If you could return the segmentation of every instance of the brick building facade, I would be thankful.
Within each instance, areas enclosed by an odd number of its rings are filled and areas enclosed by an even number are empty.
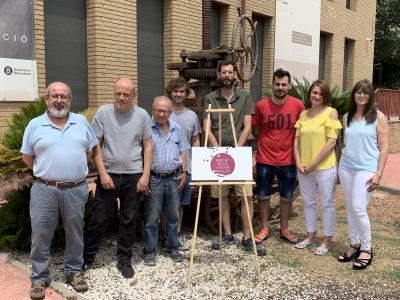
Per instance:
[[[196,51],[202,49],[202,0],[50,0],[35,0],[34,5],[34,16],[39,92],[43,96],[47,82],[63,78],[63,74],[71,71],[70,78],[74,78],[73,70],[68,69],[72,60],[68,60],[69,55],[77,55],[74,51],[81,52],[80,59],[84,58],[84,63],[80,64],[83,69],[83,87],[76,88],[72,85],[73,91],[79,92],[76,98],[85,99],[78,108],[94,107],[113,101],[113,82],[121,76],[128,76],[138,83],[138,103],[147,107],[151,100],[141,98],[141,87],[144,92],[146,83],[140,84],[143,80],[146,70],[160,70],[150,76],[158,85],[157,92],[162,93],[163,87],[171,78],[177,75],[176,71],[167,71],[166,63],[180,61],[180,50]],[[349,88],[360,78],[372,79],[376,1],[372,0],[321,0],[321,19],[320,24],[323,58],[323,72],[320,76],[329,83]],[[276,0],[248,0],[246,14],[263,21],[261,91],[265,91],[270,85],[274,59],[275,23]],[[214,35],[218,34],[219,43],[229,45],[234,24],[238,15],[237,8],[241,6],[241,0],[212,1],[213,18],[219,18],[219,28],[213,28]],[[0,102],[0,128],[4,125],[6,120],[24,104],[23,102]],[[83,35],[70,36],[64,33],[58,33],[55,24],[61,23],[60,31],[78,22]],[[58,51],[54,50],[50,61],[48,49],[60,49],[60,65],[55,65]],[[81,19],[77,21],[73,12],[78,9],[83,10]],[[159,53],[147,53],[149,49],[157,49]],[[152,45],[153,35],[158,44]],[[152,59],[151,55],[155,55],[153,62],[158,65],[151,65]],[[142,64],[142,60],[149,63],[148,67]],[[155,14],[155,8],[159,10],[158,18]],[[250,90],[251,82],[245,86]]]

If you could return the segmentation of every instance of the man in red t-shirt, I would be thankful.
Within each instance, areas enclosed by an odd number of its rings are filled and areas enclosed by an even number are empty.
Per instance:
[[[273,75],[273,96],[259,101],[256,105],[255,114],[252,120],[252,128],[253,136],[257,139],[258,145],[256,156],[257,184],[257,189],[256,198],[258,199],[261,228],[259,234],[256,235],[256,241],[261,242],[268,238],[269,234],[268,227],[269,201],[275,176],[277,176],[280,194],[280,234],[281,238],[289,242],[294,243],[298,242],[297,236],[288,230],[288,222],[291,211],[293,198],[296,182],[296,168],[293,149],[295,134],[294,126],[300,114],[305,109],[302,101],[288,95],[290,89],[291,79],[290,73],[282,69],[277,69]]]

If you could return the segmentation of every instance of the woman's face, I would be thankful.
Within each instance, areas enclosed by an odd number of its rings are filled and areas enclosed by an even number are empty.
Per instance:
[[[368,104],[370,96],[370,93],[363,91],[360,89],[361,90],[357,90],[354,95],[355,99],[355,102],[357,106],[361,106],[364,107]]]
[[[311,105],[314,106],[319,106],[323,105],[323,97],[321,89],[319,86],[314,86],[311,91],[310,96]]]

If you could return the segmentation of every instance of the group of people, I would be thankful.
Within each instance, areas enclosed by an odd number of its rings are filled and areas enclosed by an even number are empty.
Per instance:
[[[83,116],[69,112],[72,98],[71,89],[63,82],[54,82],[48,86],[45,96],[48,111],[30,122],[25,131],[21,150],[23,161],[32,169],[35,180],[31,190],[30,211],[32,231],[31,262],[31,299],[43,299],[50,281],[48,267],[50,259],[50,245],[60,214],[65,230],[64,270],[67,282],[77,291],[84,291],[89,288],[82,271],[93,264],[117,198],[119,199],[119,223],[117,243],[117,268],[125,278],[133,278],[134,272],[131,262],[136,217],[141,197],[144,196],[144,265],[155,266],[159,231],[164,235],[165,254],[176,262],[181,262],[183,257],[179,250],[182,245],[179,238],[184,206],[190,204],[191,147],[199,147],[201,130],[197,115],[184,104],[190,90],[187,82],[180,78],[171,79],[166,89],[166,95],[154,98],[151,117],[144,109],[132,104],[137,93],[131,79],[123,78],[116,81],[114,89],[114,103],[100,106],[90,126]],[[353,267],[361,270],[372,262],[371,233],[367,208],[372,192],[379,183],[387,159],[388,127],[384,115],[375,109],[373,88],[368,80],[359,81],[354,87],[349,101],[349,111],[341,125],[336,110],[330,107],[331,98],[329,86],[321,81],[315,81],[307,92],[312,106],[305,111],[302,101],[288,95],[291,87],[291,74],[283,69],[276,70],[273,75],[273,95],[254,104],[252,97],[247,91],[237,88],[237,74],[232,62],[222,60],[217,70],[220,87],[205,97],[205,107],[211,104],[212,108],[234,108],[233,117],[238,146],[246,146],[251,133],[257,141],[256,166],[256,197],[259,206],[260,230],[255,236],[257,255],[266,255],[264,242],[269,236],[269,202],[275,177],[278,181],[280,200],[280,237],[302,250],[316,243],[317,194],[322,208],[323,240],[314,253],[322,256],[329,252],[331,240],[335,233],[336,213],[334,198],[337,172],[335,146],[340,130],[345,129],[345,145],[338,171],[346,203],[350,242],[349,249],[337,259],[343,263],[355,259]],[[220,123],[217,115],[212,113],[209,127],[205,121],[203,127],[208,133],[210,146],[236,146],[228,114],[223,114]],[[297,178],[303,196],[306,237],[301,242],[288,226]],[[83,219],[88,193],[87,181],[87,156],[92,156],[98,170],[98,180],[90,220],[84,233]],[[211,244],[212,249],[220,249],[234,243],[230,221],[229,185],[222,187],[222,222],[225,235]],[[250,224],[245,209],[246,205],[242,189],[235,185],[235,194],[241,198],[243,231],[242,248],[253,251]],[[253,214],[252,188],[245,187],[251,218]],[[216,186],[211,186],[211,196],[218,198],[219,192]]]

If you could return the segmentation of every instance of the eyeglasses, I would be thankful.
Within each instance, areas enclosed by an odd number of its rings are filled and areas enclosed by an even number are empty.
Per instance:
[[[169,110],[162,110],[153,108],[152,110],[157,114],[161,114],[162,113],[166,115],[171,113],[171,111]]]
[[[68,95],[61,95],[55,94],[53,95],[49,95],[50,98],[54,100],[58,100],[59,99],[65,101],[69,99],[71,97]]]
[[[355,95],[356,94],[358,96],[364,95],[365,96],[370,96],[370,93],[368,92],[360,91],[356,91]]]

